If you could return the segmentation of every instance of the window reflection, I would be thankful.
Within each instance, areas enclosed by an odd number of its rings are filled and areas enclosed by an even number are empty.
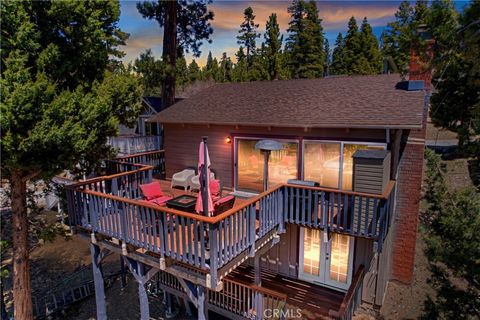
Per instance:
[[[237,139],[237,189],[246,191],[263,192],[264,161],[264,156],[260,150],[255,149],[255,145],[260,139]],[[272,151],[269,160],[269,186],[272,187],[278,184],[285,183],[290,179],[297,179],[298,149],[298,143],[291,142],[282,143],[283,148],[278,151]]]
[[[320,263],[321,243],[320,230],[305,228],[304,231],[304,248],[303,273],[312,275],[319,276],[320,272]]]
[[[334,188],[338,188],[340,157],[340,143],[329,143],[305,142],[304,159],[304,180],[314,181],[318,182],[321,186]]]
[[[332,233],[331,244],[331,252],[330,275],[330,279],[334,281],[345,283],[347,282],[348,274],[348,268],[350,249],[349,251],[350,241],[350,237],[346,235],[336,234],[338,233]]]

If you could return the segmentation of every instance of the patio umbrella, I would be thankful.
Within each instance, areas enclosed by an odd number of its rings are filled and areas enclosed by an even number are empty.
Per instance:
[[[203,214],[209,216],[214,210],[214,208],[209,186],[210,170],[210,162],[207,145],[207,138],[204,136],[199,148],[199,156],[198,169],[200,186],[199,195],[197,198],[197,201],[195,209],[197,213],[203,212]]]

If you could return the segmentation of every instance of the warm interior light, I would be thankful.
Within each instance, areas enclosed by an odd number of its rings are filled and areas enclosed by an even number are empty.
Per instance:
[[[231,144],[231,137],[227,136],[225,139],[225,142],[229,144],[230,142]]]

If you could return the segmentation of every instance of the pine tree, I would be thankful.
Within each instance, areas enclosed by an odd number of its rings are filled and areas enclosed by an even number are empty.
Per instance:
[[[206,70],[209,71],[212,69],[213,65],[213,59],[211,51],[209,51],[209,52],[206,63]]]
[[[332,60],[330,73],[333,75],[337,75],[346,74],[345,64],[344,57],[345,41],[342,35],[342,33],[339,33],[336,39],[335,44],[332,55]]]
[[[272,13],[269,17],[269,19],[266,24],[265,41],[265,53],[267,61],[269,78],[274,80],[278,79],[279,74],[281,66],[280,65],[281,61],[280,59],[283,37],[280,33],[280,29],[277,21],[277,17],[276,13]]]
[[[287,11],[291,14],[291,20],[289,24],[289,37],[287,40],[287,47],[292,74],[296,78],[308,78],[321,77],[323,74],[323,67],[325,56],[323,49],[323,29],[321,25],[321,20],[318,16],[318,10],[315,1],[311,1],[306,3],[302,0],[295,0]]]
[[[403,1],[395,14],[395,21],[387,24],[387,28],[382,35],[382,42],[381,51],[386,60],[389,64],[391,69],[395,72],[399,71],[403,74],[407,74],[410,57],[410,52],[412,45],[415,40],[416,30],[419,25],[426,23],[426,17],[428,9],[425,1],[418,1],[414,9],[411,5],[409,1]]]
[[[176,79],[176,84],[181,87],[183,87],[189,83],[189,73],[187,64],[186,60],[184,56],[181,56],[177,59],[176,64],[176,73],[175,71]]]
[[[327,76],[328,76],[330,71],[329,72],[331,62],[331,58],[330,47],[329,42],[327,38],[325,38],[324,41],[325,62],[324,65],[324,75]]]
[[[161,96],[161,86],[163,79],[165,70],[164,69],[165,67],[163,61],[154,57],[151,49],[147,49],[145,52],[141,53],[139,57],[135,60],[133,65],[133,69],[136,74],[140,76],[140,80],[142,84],[144,90],[143,94],[150,96]]]
[[[358,29],[357,23],[354,17],[352,16],[349,21],[347,34],[345,38],[344,57],[345,69],[346,73],[351,74],[357,74],[360,69],[364,68],[367,62],[362,59],[361,52],[361,38]]]
[[[240,45],[243,45],[246,49],[247,70],[249,70],[253,64],[256,46],[256,38],[260,37],[260,35],[257,31],[259,25],[254,23],[255,16],[251,7],[249,7],[244,10],[244,20],[240,26],[239,34],[237,37],[238,41],[236,42]]]
[[[246,61],[246,57],[242,46],[241,45],[238,51],[237,50],[236,56],[237,62],[233,70],[233,78],[232,80],[236,82],[242,82],[247,81],[248,77],[247,70]]]
[[[190,83],[192,83],[200,79],[201,78],[200,69],[200,68],[194,59],[191,60],[193,61],[189,64],[188,69],[188,79]]]
[[[366,17],[365,17],[362,23],[361,30],[361,59],[367,63],[366,69],[357,70],[357,74],[377,74],[381,72],[382,68],[382,60],[381,53],[379,49],[378,42],[377,38],[373,34],[372,29]]]
[[[233,64],[230,58],[230,57],[227,56],[226,52],[223,52],[222,57],[220,62],[220,66],[221,82],[228,82],[232,81],[232,74],[231,76]]]

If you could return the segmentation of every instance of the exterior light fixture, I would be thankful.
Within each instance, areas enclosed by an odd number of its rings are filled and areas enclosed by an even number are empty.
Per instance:
[[[230,144],[232,141],[231,137],[229,136],[228,135],[225,139],[225,142],[228,144]]]

